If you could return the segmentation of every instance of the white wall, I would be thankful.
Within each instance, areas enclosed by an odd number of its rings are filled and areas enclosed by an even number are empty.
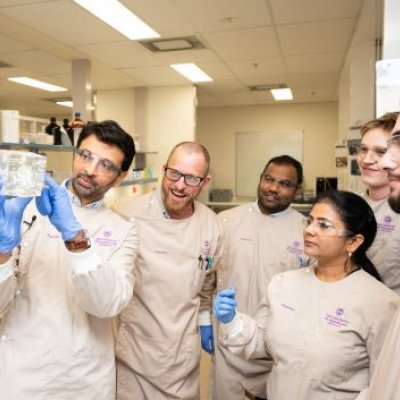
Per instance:
[[[107,119],[111,119],[117,121],[121,127],[133,136],[137,134],[134,130],[134,109],[135,105],[134,98],[134,88],[129,89],[98,91],[96,94],[96,113],[95,119],[98,121],[102,121]]]
[[[170,151],[177,144],[182,141],[192,141],[195,137],[195,90],[193,86],[185,86],[181,87],[157,87],[149,89],[148,106],[148,134],[145,140],[147,151],[158,151],[158,157],[149,157],[149,165],[153,168],[155,175],[160,176],[161,167],[166,161]]]
[[[305,179],[303,189],[310,190],[315,190],[315,177],[320,176],[336,176],[334,157],[334,148],[338,135],[337,129],[338,123],[338,104],[334,102],[325,103],[289,104],[231,107],[198,108],[196,140],[203,144],[208,148],[211,158],[212,188],[230,188],[235,189],[235,133],[239,131],[300,130],[304,130],[304,145],[303,164]]]

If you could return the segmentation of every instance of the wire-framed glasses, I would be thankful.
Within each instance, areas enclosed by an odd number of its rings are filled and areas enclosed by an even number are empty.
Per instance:
[[[119,174],[121,171],[121,169],[117,167],[114,163],[107,159],[100,157],[93,153],[88,150],[80,149],[75,149],[74,152],[80,162],[86,165],[89,165],[95,163],[100,173],[105,174],[115,173]]]
[[[351,231],[346,229],[340,229],[335,227],[332,222],[326,219],[314,219],[310,217],[302,221],[304,229],[310,231],[312,228],[312,233],[319,236],[350,236],[354,234]]]

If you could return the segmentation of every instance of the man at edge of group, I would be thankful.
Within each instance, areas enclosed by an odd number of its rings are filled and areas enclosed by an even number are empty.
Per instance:
[[[398,294],[400,294],[400,266],[399,262],[400,254],[400,215],[393,211],[388,203],[388,199],[390,191],[388,172],[379,168],[379,161],[386,152],[388,139],[395,125],[399,113],[395,112],[390,112],[376,119],[369,121],[361,127],[361,142],[357,156],[357,160],[359,167],[363,183],[368,187],[363,196],[373,210],[378,225],[378,229],[376,237],[368,252],[368,254],[376,267],[384,283]]]
[[[112,120],[89,124],[82,130],[73,159],[72,179],[60,185],[46,176],[46,186],[37,199],[0,197],[0,387],[2,399],[29,400],[77,399],[94,400],[115,400],[115,387],[114,319],[129,302],[133,291],[133,267],[138,245],[138,237],[135,225],[125,220],[105,206],[103,198],[108,189],[119,185],[126,175],[135,153],[133,138]]]
[[[156,192],[132,199],[121,205],[118,210],[126,217],[135,217],[140,237],[140,246],[135,268],[135,289],[133,298],[121,315],[116,347],[117,363],[117,400],[172,399],[199,400],[200,339],[199,330],[200,324],[201,346],[208,352],[213,352],[213,343],[210,313],[212,297],[215,286],[215,269],[220,258],[222,237],[220,227],[214,212],[195,200],[209,181],[209,153],[201,144],[193,142],[182,142],[174,147],[163,169],[164,174],[161,185],[161,193]]]
[[[366,397],[369,400],[394,400],[400,398],[400,308],[394,317],[385,339],[375,371],[370,384],[368,394]],[[400,117],[399,115],[391,136],[389,138],[387,151],[380,160],[379,166],[388,172],[390,190],[390,194],[388,200],[391,207],[396,213],[400,213]]]
[[[219,289],[235,287],[240,311],[255,316],[269,282],[273,275],[280,272],[301,267],[304,263],[303,221],[305,217],[290,206],[303,180],[302,164],[288,155],[280,155],[269,160],[260,176],[256,202],[239,206],[217,214],[224,231],[224,253],[220,267],[217,273]],[[243,400],[246,392],[265,399],[266,374],[271,368],[270,361],[265,359],[251,360],[247,361],[233,354],[221,346],[216,346],[211,373],[212,379],[211,396],[213,400]]]

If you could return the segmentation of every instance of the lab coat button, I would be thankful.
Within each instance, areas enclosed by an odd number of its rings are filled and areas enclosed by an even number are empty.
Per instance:
[[[305,272],[310,272],[310,268],[305,268]]]
[[[17,289],[15,294],[17,295],[15,296],[19,296],[21,292],[19,289]]]
[[[6,335],[2,335],[1,337],[1,341],[6,341],[7,340],[7,336]]]
[[[22,243],[22,245],[24,248],[29,247],[30,243],[29,245],[29,242],[25,241]]]

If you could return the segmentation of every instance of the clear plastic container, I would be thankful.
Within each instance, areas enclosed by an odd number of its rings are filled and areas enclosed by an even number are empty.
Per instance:
[[[0,150],[0,175],[3,181],[3,186],[0,193],[2,195],[17,197],[24,197],[39,196],[44,185],[44,179],[46,171],[46,164],[47,158],[44,156],[29,152],[24,151]]]

